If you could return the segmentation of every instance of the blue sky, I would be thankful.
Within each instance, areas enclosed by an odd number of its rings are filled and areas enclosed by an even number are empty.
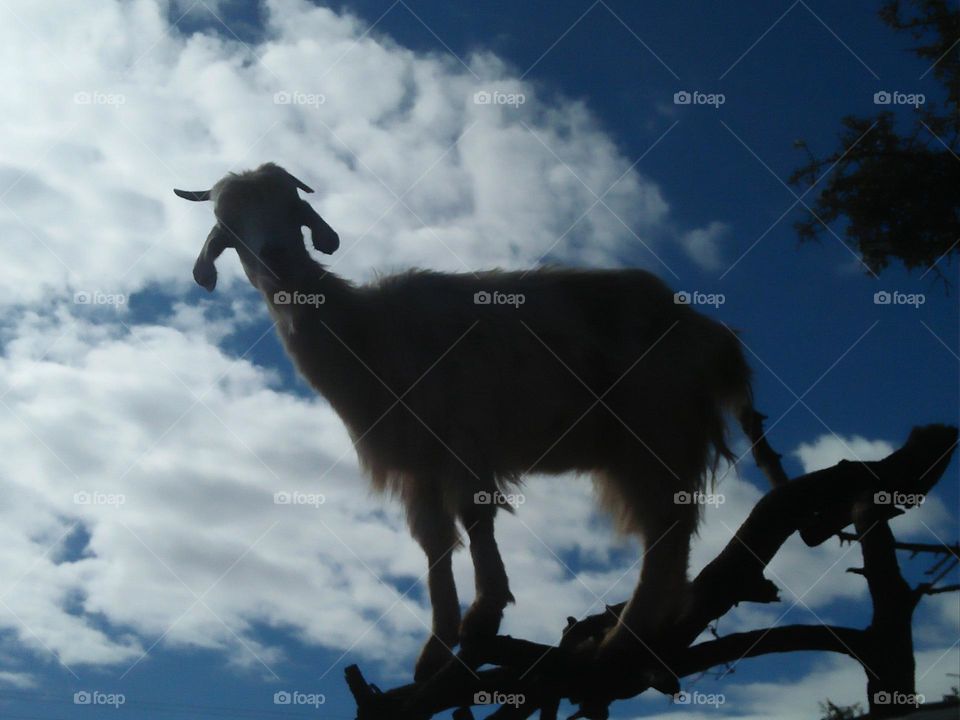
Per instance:
[[[210,223],[209,208],[176,202],[169,188],[206,186],[226,171],[275,159],[319,189],[311,201],[345,240],[337,272],[356,280],[414,264],[452,271],[545,262],[651,268],[677,290],[722,294],[724,303],[702,310],[740,330],[755,376],[755,398],[791,475],[853,457],[875,460],[901,444],[913,425],[957,420],[958,305],[933,275],[893,268],[871,278],[836,236],[799,247],[792,224],[802,213],[785,181],[803,158],[793,142],[802,137],[818,155],[835,149],[842,115],[875,113],[874,92],[900,90],[940,98],[931,73],[876,16],[873,3],[531,3],[351,2],[329,6],[291,0],[251,3],[144,2],[90,5],[78,20],[52,5],[6,4],[3,41],[24,62],[8,69],[0,218],[9,249],[2,284],[0,419],[11,446],[0,467],[5,498],[3,575],[11,580],[0,596],[0,703],[7,718],[354,717],[341,672],[354,661],[382,688],[403,682],[426,631],[421,557],[393,506],[368,495],[339,421],[294,375],[258,300],[229,253],[220,262],[222,284],[212,297],[192,285],[189,268]],[[547,642],[557,637],[566,614],[585,614],[600,595],[617,602],[630,592],[636,548],[613,539],[582,480],[533,478],[518,520],[504,520],[501,541],[519,604],[507,612],[506,631]],[[864,703],[864,674],[852,661],[807,654],[745,661],[723,678],[703,677],[683,686],[726,696],[721,707],[676,708],[660,696],[615,705],[614,716],[731,717],[816,717],[818,699]],[[768,608],[742,607],[720,622],[720,633],[773,624],[818,621],[864,626],[869,613],[862,581],[842,571],[860,563],[855,548],[806,549],[790,544],[770,568],[786,602]],[[915,619],[919,685],[934,700],[957,680],[959,627],[955,596],[923,601]],[[708,510],[693,569],[720,549],[766,487],[747,459],[722,487],[727,503]],[[926,505],[894,523],[900,535],[921,542],[956,540],[960,500],[956,460]],[[290,488],[325,493],[323,508],[279,509],[262,498]],[[273,703],[282,689],[325,695],[319,713]],[[524,93],[522,106],[477,107],[472,94],[483,90]],[[76,691],[124,694],[117,711],[74,704]],[[724,94],[721,107],[674,104],[679,91]],[[877,291],[923,294],[920,307],[874,304]],[[123,495],[121,502],[77,503],[77,492]],[[456,570],[463,599],[472,587],[462,552]],[[941,271],[956,282],[956,262],[941,261]],[[915,580],[924,567],[901,558]],[[103,299],[79,305],[76,292]],[[277,103],[276,92],[303,99]]]

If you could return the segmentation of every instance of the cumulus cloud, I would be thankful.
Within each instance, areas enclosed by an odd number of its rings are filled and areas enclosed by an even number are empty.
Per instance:
[[[673,226],[668,205],[656,184],[638,173],[582,102],[561,98],[541,99],[537,88],[490,53],[477,53],[462,61],[448,55],[415,53],[371,32],[356,18],[298,0],[271,0],[263,5],[264,28],[254,45],[240,41],[221,26],[217,7],[191,6],[190,19],[209,14],[208,29],[192,32],[170,25],[164,3],[143,1],[87,5],[76,25],[48,22],[59,15],[55,6],[13,2],[3,41],[22,61],[5,79],[4,110],[19,121],[7,127],[4,160],[0,168],[0,230],[19,250],[0,267],[0,304],[31,304],[78,291],[130,294],[152,285],[176,294],[189,288],[191,261],[207,232],[208,209],[188,206],[171,193],[172,186],[206,187],[228,170],[249,168],[268,160],[279,161],[319,190],[312,201],[342,236],[345,244],[331,264],[349,277],[366,278],[374,271],[416,265],[463,271],[495,266],[518,267],[544,261],[615,265],[624,259],[663,270]],[[226,261],[223,278],[228,281],[241,278],[236,262]]]
[[[856,435],[846,438],[833,434],[823,434],[811,443],[801,443],[793,453],[800,461],[806,474],[811,472],[835,465],[842,460],[852,460],[866,462],[879,460],[890,454],[896,449],[894,445],[884,440],[871,440]]]
[[[859,703],[861,710],[867,710],[866,693],[867,673],[855,660],[837,655],[827,655],[808,671],[798,674],[788,682],[748,682],[733,684],[729,675],[719,680],[705,677],[683,688],[689,692],[699,692],[702,705],[670,706],[670,699],[642,696],[639,704],[649,710],[641,717],[656,720],[705,720],[718,717],[734,717],[744,720],[760,720],[773,717],[789,720],[805,720],[817,716],[821,703],[829,700],[840,707]],[[960,661],[960,650],[955,644],[952,648],[930,652],[924,651],[916,653],[917,691],[929,703],[939,702],[955,682],[949,674]],[[717,705],[706,704],[712,698],[719,701]],[[659,712],[667,704],[669,711]]]
[[[721,243],[729,234],[730,228],[727,224],[719,221],[714,221],[704,228],[698,228],[683,234],[680,238],[680,242],[690,259],[706,271],[716,271],[722,266]]]
[[[0,458],[0,485],[12,502],[0,510],[0,561],[7,576],[19,579],[4,593],[0,624],[41,657],[52,652],[70,669],[106,664],[135,671],[153,646],[214,648],[269,675],[283,658],[281,648],[259,645],[253,627],[262,624],[295,634],[304,641],[382,661],[392,672],[405,669],[429,628],[429,612],[421,585],[425,563],[394,505],[371,497],[342,424],[321,399],[282,392],[276,372],[222,352],[213,307],[174,307],[169,318],[118,326],[65,302],[50,316],[29,315],[3,330],[14,337],[0,361],[0,376],[5,377],[0,428],[14,449]],[[522,512],[502,520],[499,535],[519,604],[508,613],[506,628],[543,641],[556,641],[568,613],[586,614],[628,596],[636,573],[625,572],[638,556],[635,548],[616,546],[606,524],[592,511],[590,484],[579,477],[534,478],[525,485]],[[466,552],[457,554],[456,571],[464,602],[471,599],[472,571]],[[300,503],[276,504],[275,493],[299,493]]]
[[[9,672],[4,671],[0,673],[0,683],[4,683],[18,689],[27,689],[35,687],[36,683],[33,677],[27,673]]]
[[[0,477],[18,504],[5,508],[5,567],[22,581],[3,598],[9,612],[0,621],[38,651],[52,650],[65,664],[134,663],[158,637],[168,644],[226,648],[263,655],[249,648],[248,623],[254,619],[301,631],[310,639],[347,648],[370,618],[383,613],[396,598],[377,578],[420,574],[397,515],[376,516],[352,456],[343,459],[332,474],[323,472],[350,446],[344,430],[318,401],[300,399],[274,390],[270,372],[228,356],[201,339],[165,325],[140,325],[108,330],[76,316],[67,329],[55,320],[30,329],[38,344],[13,348],[3,359],[3,374],[10,382],[3,400],[5,432],[23,450],[0,461]],[[376,648],[391,627],[411,642],[423,632],[416,615],[396,612],[367,635],[364,647]],[[86,530],[87,543],[64,562],[53,552],[78,525]],[[323,493],[322,504],[277,505],[274,492]],[[357,563],[345,562],[344,548],[382,548]],[[98,615],[122,633],[95,630]],[[36,354],[38,346],[53,346],[43,357]]]
[[[845,437],[831,433],[820,436],[811,442],[801,444],[791,453],[800,460],[805,472],[811,472],[835,465],[842,460],[866,462],[880,460],[896,450],[897,446],[888,441],[880,439],[872,440],[856,435]],[[928,542],[944,542],[940,536],[949,534],[951,521],[949,512],[935,491],[931,496],[925,498],[923,504],[892,520],[891,524],[898,536]]]

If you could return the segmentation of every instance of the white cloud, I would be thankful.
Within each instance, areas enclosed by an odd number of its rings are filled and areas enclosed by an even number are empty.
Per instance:
[[[890,443],[884,440],[870,440],[856,435],[846,438],[833,434],[824,434],[811,443],[803,443],[792,453],[801,461],[805,474],[835,465],[842,460],[853,460],[865,462],[880,460],[893,452],[896,448]]]
[[[18,689],[27,689],[35,687],[37,683],[34,677],[27,673],[0,671],[0,682]]]
[[[350,277],[369,277],[372,271],[417,265],[453,270],[528,266],[543,258],[596,265],[615,264],[628,255],[633,263],[662,267],[647,246],[663,256],[675,234],[667,203],[654,183],[638,174],[581,101],[540,99],[537,89],[490,53],[468,57],[469,69],[449,55],[415,53],[367,32],[360,20],[297,0],[271,0],[265,4],[265,38],[253,47],[236,40],[227,31],[186,34],[168,26],[163,4],[143,1],[86,5],[76,24],[51,22],[58,8],[22,2],[8,8],[18,21],[5,24],[3,43],[23,61],[5,77],[4,111],[19,121],[6,128],[0,184],[0,230],[20,249],[0,267],[0,304],[38,304],[80,290],[131,294],[151,284],[177,294],[191,286],[190,267],[208,228],[209,208],[187,205],[171,193],[172,186],[207,186],[227,171],[277,160],[319,190],[312,200],[345,241],[332,265]],[[523,105],[475,104],[474,94],[482,89],[524,95]],[[226,281],[243,278],[231,257],[222,262]]]
[[[670,712],[656,713],[657,708],[670,703],[664,696],[644,695],[641,700],[642,705],[651,711],[642,717],[657,720],[704,720],[721,716],[752,720],[774,717],[785,720],[807,720],[818,715],[819,703],[828,699],[840,707],[859,703],[864,712],[868,706],[866,694],[867,674],[855,659],[834,654],[822,656],[809,670],[788,681],[734,683],[731,674],[721,681],[706,677],[684,688],[707,694],[722,694],[724,702],[716,708],[712,706],[694,707],[671,707]],[[916,653],[917,692],[925,696],[925,702],[938,703],[956,681],[947,675],[960,661],[960,649],[955,646]],[[743,661],[747,663],[763,663],[763,657]]]
[[[842,460],[869,462],[883,459],[899,448],[884,439],[871,440],[857,435],[845,437],[831,433],[822,435],[810,443],[802,443],[791,453],[799,459],[806,473],[833,466]],[[950,534],[951,521],[950,514],[935,490],[920,506],[910,509],[906,513],[891,520],[891,526],[899,538],[916,540],[930,543],[945,542],[940,536]]]
[[[0,624],[41,657],[52,651],[69,667],[106,664],[126,669],[160,637],[164,647],[213,647],[265,674],[283,658],[280,648],[259,646],[252,630],[254,623],[290,630],[304,641],[382,661],[394,672],[406,671],[430,621],[421,587],[398,599],[425,572],[424,561],[393,505],[371,498],[342,425],[323,400],[298,398],[278,390],[275,373],[224,353],[198,331],[213,308],[205,303],[206,311],[175,306],[172,319],[123,327],[91,321],[71,305],[61,305],[51,317],[26,316],[5,331],[17,337],[0,361],[0,376],[7,378],[0,429],[16,451],[0,456],[0,485],[13,502],[2,509],[0,566],[8,577],[21,578],[6,594]],[[624,572],[612,556],[612,535],[593,510],[590,482],[580,478],[536,478],[524,488],[526,502],[516,517],[502,517],[498,535],[519,603],[508,611],[506,629],[546,642],[556,642],[567,614],[597,612],[596,601]],[[274,505],[274,492],[323,493],[319,507]],[[457,554],[456,569],[463,602],[471,600],[472,573],[467,552]],[[78,524],[90,537],[85,547],[67,554],[65,544]],[[629,595],[635,572],[605,598],[613,603]],[[559,558],[572,554],[587,570],[577,579]]]
[[[4,599],[10,611],[0,621],[40,654],[51,648],[66,664],[131,663],[162,633],[167,644],[231,648],[242,657],[236,636],[246,635],[251,619],[297,629],[314,641],[347,648],[370,617],[384,612],[395,597],[362,567],[365,562],[378,576],[414,575],[415,555],[395,512],[385,521],[372,517],[366,486],[350,456],[319,484],[315,477],[349,446],[345,431],[321,402],[300,400],[271,389],[272,374],[243,361],[235,361],[201,339],[161,325],[136,325],[107,334],[81,317],[67,327],[52,321],[42,328],[28,322],[35,344],[12,348],[2,361],[3,376],[9,379],[3,430],[21,451],[0,459],[0,478],[17,504],[5,509],[3,565],[10,577],[24,577]],[[409,652],[424,630],[409,613],[394,613],[360,645],[375,651],[388,628]],[[58,564],[54,549],[77,521],[90,533],[84,556]],[[317,508],[274,505],[273,493],[282,490],[324,492],[326,503]],[[94,629],[98,615],[122,632],[111,636]],[[63,340],[41,361],[36,351],[63,333]],[[340,541],[352,548],[373,548],[354,563]],[[78,491],[95,496],[93,504],[76,504]],[[67,610],[68,597],[82,612]]]
[[[377,577],[419,578],[424,566],[394,507],[376,514],[340,423],[320,399],[303,400],[282,392],[276,371],[228,356],[218,346],[266,319],[232,256],[223,258],[221,293],[197,305],[182,299],[193,286],[189,269],[210,223],[209,208],[183,203],[170,188],[206,186],[227,171],[277,159],[318,189],[312,200],[345,240],[333,262],[338,272],[360,280],[379,270],[418,265],[454,270],[528,266],[543,259],[610,265],[649,246],[662,251],[671,226],[669,208],[656,185],[636,172],[583,103],[559,98],[548,103],[495,56],[479,52],[462,63],[448,55],[414,53],[372,32],[358,18],[297,0],[265,2],[262,41],[247,47],[206,14],[228,10],[228,3],[139,2],[84,5],[8,3],[1,41],[22,62],[3,78],[6,125],[0,180],[0,233],[18,248],[0,267],[0,303],[10,308],[1,325],[4,428],[15,450],[0,459],[0,480],[16,500],[5,511],[3,569],[19,580],[1,623],[41,656],[53,651],[67,665],[131,663],[162,634],[164,644],[229,648],[233,658],[251,659],[238,637],[269,665],[276,649],[259,647],[247,632],[254,620],[295,630],[309,641],[381,657],[389,634],[392,659],[411,654],[424,634],[427,614],[419,591],[397,605]],[[562,499],[540,490],[570,527],[593,528],[573,541],[536,513],[502,523],[516,575],[543,580],[516,587],[522,602],[507,623],[532,623],[544,639],[554,639],[573,600],[587,608],[594,597],[533,536],[597,564],[592,582],[601,593],[609,570],[608,535],[590,511],[588,488],[561,479]],[[313,489],[320,484],[328,501],[317,513],[272,505],[275,489]],[[523,105],[477,104],[477,91],[524,94]],[[82,531],[90,537],[82,555],[65,562],[64,535]],[[76,492],[124,496],[122,506],[74,504]],[[73,305],[75,292],[121,297],[120,305]],[[174,301],[167,317],[146,321],[158,291]],[[243,560],[198,603],[195,599],[241,556]],[[469,600],[468,561],[461,557],[456,568]],[[360,639],[357,631],[386,612],[384,620]],[[168,25],[186,10],[185,31]],[[318,482],[316,469],[336,466]]]
[[[704,228],[700,228],[689,231],[681,236],[680,242],[690,259],[706,271],[715,271],[723,266],[720,247],[721,243],[729,234],[730,228],[726,223],[714,221]]]

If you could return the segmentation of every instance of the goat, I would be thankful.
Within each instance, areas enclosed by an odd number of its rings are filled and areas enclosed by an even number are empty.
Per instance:
[[[618,623],[599,646],[600,653],[622,652],[639,638],[649,640],[675,620],[683,605],[690,543],[700,519],[698,497],[721,458],[733,459],[726,441],[727,414],[751,408],[750,371],[736,335],[683,303],[653,274],[640,270],[537,269],[526,272],[487,271],[472,275],[413,270],[357,286],[329,272],[307,252],[301,227],[309,227],[314,249],[329,255],[339,248],[339,236],[296,191],[314,192],[282,168],[270,162],[252,171],[227,175],[207,191],[174,191],[189,200],[212,200],[217,221],[196,260],[193,275],[199,285],[213,292],[217,277],[214,261],[229,246],[236,250],[249,281],[262,292],[286,350],[309,383],[326,398],[348,428],[360,460],[376,488],[397,494],[403,503],[410,531],[427,556],[429,595],[433,612],[432,632],[417,661],[415,678],[429,678],[450,656],[451,648],[495,635],[512,594],[494,535],[494,518],[506,494],[528,473],[591,472],[600,500],[621,530],[639,536],[645,547],[641,578]],[[465,529],[475,570],[476,598],[462,620],[450,555],[459,544],[458,520]]]

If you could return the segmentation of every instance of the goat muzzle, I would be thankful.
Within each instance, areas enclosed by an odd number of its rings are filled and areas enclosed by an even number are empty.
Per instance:
[[[338,234],[327,224],[308,202],[301,200],[301,223],[310,229],[312,244],[316,250],[325,254],[331,254],[339,248],[340,242]]]

